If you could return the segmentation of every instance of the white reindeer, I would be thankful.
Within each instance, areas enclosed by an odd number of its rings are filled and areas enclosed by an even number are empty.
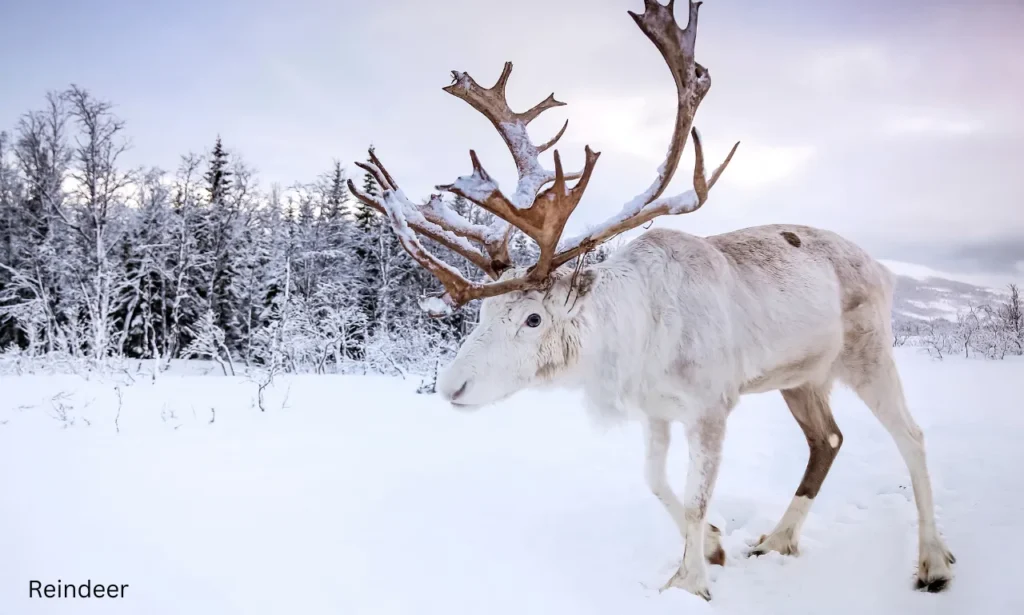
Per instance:
[[[567,128],[539,147],[532,142],[525,126],[543,111],[562,104],[551,96],[524,113],[510,110],[504,92],[512,66],[508,62],[495,86],[483,89],[468,74],[453,71],[454,82],[444,90],[466,101],[491,121],[511,150],[520,177],[514,194],[502,193],[471,150],[473,173],[438,189],[463,196],[496,216],[491,226],[472,224],[448,208],[438,194],[423,203],[410,202],[371,150],[371,163],[359,165],[373,175],[382,190],[376,197],[349,185],[356,197],[386,214],[406,251],[441,281],[447,293],[424,306],[440,314],[473,299],[483,299],[479,322],[438,380],[439,393],[458,408],[487,406],[528,387],[555,384],[581,387],[591,410],[616,417],[638,410],[646,429],[646,481],[676,523],[686,545],[679,569],[667,583],[710,600],[705,561],[725,563],[717,531],[704,521],[720,463],[727,418],[742,395],[779,389],[810,444],[809,462],[791,503],[776,526],[751,552],[796,554],[802,524],[843,441],[828,404],[834,382],[850,385],[892,435],[911,475],[919,519],[919,563],[916,588],[940,592],[951,581],[953,557],[937,531],[922,432],[908,411],[890,346],[893,276],[859,247],[832,232],[795,225],[762,226],[705,238],[670,230],[650,230],[600,264],[582,266],[586,253],[610,238],[662,215],[688,213],[700,208],[736,150],[706,179],[700,135],[692,127],[695,111],[711,85],[709,72],[693,59],[699,2],[690,2],[687,27],[677,26],[672,5],[646,0],[644,14],[629,13],[662,54],[674,77],[678,94],[677,118],[667,157],[652,185],[625,206],[620,214],[582,236],[559,244],[563,227],[582,196],[599,155],[587,148],[583,171],[565,174],[556,150],[553,172],[540,165],[538,155],[554,145]],[[681,500],[666,481],[666,459],[674,420],[685,425],[690,463]],[[422,246],[419,234],[463,256],[493,278],[490,282],[473,283]],[[674,196],[662,197],[692,131],[695,151],[694,190]],[[527,269],[510,266],[507,245],[516,227],[539,245],[539,261]]]

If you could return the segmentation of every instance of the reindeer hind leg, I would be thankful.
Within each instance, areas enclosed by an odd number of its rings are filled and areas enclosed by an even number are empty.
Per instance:
[[[952,566],[955,560],[938,533],[935,520],[932,487],[927,466],[923,433],[908,410],[894,357],[886,341],[880,338],[876,343],[861,347],[873,353],[869,361],[862,354],[844,358],[845,368],[843,378],[872,411],[893,438],[910,474],[919,521],[919,559],[916,588],[930,592],[939,592],[947,587],[953,577]]]
[[[808,462],[802,479],[789,506],[776,526],[769,535],[762,536],[758,544],[751,550],[750,555],[761,555],[773,550],[786,555],[798,555],[799,536],[803,523],[842,444],[844,438],[834,420],[828,401],[831,384],[825,385],[806,385],[792,389],[783,390],[782,394],[791,412],[803,431],[809,446]]]

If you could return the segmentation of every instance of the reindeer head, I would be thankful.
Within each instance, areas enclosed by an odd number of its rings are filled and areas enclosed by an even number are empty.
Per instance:
[[[578,238],[561,241],[563,228],[582,197],[600,154],[586,147],[583,171],[565,173],[557,149],[553,154],[554,171],[541,166],[539,155],[555,145],[567,128],[568,120],[553,138],[538,146],[531,140],[526,126],[544,111],[564,104],[551,95],[525,112],[512,112],[504,93],[513,65],[507,62],[495,86],[484,88],[466,73],[452,71],[453,83],[443,90],[462,99],[490,120],[508,146],[519,174],[515,192],[506,195],[484,169],[474,151],[470,151],[473,172],[437,189],[461,196],[496,216],[491,226],[473,224],[450,209],[438,193],[421,204],[408,199],[371,149],[369,164],[359,163],[382,189],[379,197],[360,191],[351,180],[347,183],[355,197],[385,214],[407,253],[437,277],[446,290],[439,310],[433,303],[427,309],[437,316],[474,299],[483,299],[479,323],[440,378],[439,391],[452,403],[474,407],[497,401],[533,384],[549,380],[571,368],[576,359],[587,290],[594,286],[594,272],[583,272],[585,284],[577,285],[580,272],[563,266],[611,238],[662,215],[687,214],[700,208],[737,149],[738,142],[710,178],[706,178],[700,135],[692,125],[695,112],[712,84],[707,70],[693,59],[700,2],[690,2],[687,27],[679,28],[673,13],[674,0],[663,6],[656,0],[644,0],[644,14],[628,13],[659,50],[671,70],[678,92],[676,121],[666,158],[651,186],[623,206],[621,212]],[[692,132],[695,152],[694,189],[674,196],[661,197],[677,168],[687,137]],[[483,271],[491,281],[473,282],[425,248],[417,236],[424,236],[458,253]],[[516,228],[535,241],[539,248],[538,261],[527,269],[512,268],[507,246]]]
[[[458,408],[473,408],[501,400],[522,389],[542,383],[553,383],[569,373],[576,364],[581,348],[581,340],[587,326],[586,297],[596,278],[598,272],[590,270],[582,272],[570,267],[561,267],[550,275],[550,284],[544,289],[518,290],[484,299],[481,305],[478,325],[464,341],[455,359],[439,374],[438,392]],[[511,279],[528,273],[524,269],[511,269],[501,279]]]

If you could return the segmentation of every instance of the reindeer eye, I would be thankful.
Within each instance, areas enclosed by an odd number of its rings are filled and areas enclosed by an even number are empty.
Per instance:
[[[525,322],[526,325],[532,328],[538,327],[541,323],[541,317],[538,313],[533,313],[528,316]]]

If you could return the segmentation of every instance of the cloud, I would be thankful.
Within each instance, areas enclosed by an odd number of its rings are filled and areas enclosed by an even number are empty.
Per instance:
[[[897,114],[885,122],[883,129],[884,134],[897,137],[908,136],[961,137],[971,135],[981,131],[984,127],[980,121],[947,111],[923,109],[905,111]]]
[[[743,142],[727,170],[729,181],[741,187],[751,189],[764,187],[794,178],[805,168],[815,152],[814,146],[780,146]]]
[[[538,142],[548,139],[568,117],[571,125],[558,148],[568,168],[581,166],[583,143],[602,152],[601,160],[569,232],[613,214],[650,182],[667,149],[675,109],[673,83],[657,51],[624,13],[642,8],[642,0],[521,0],[514,12],[494,3],[454,0],[346,3],[310,0],[297,12],[257,2],[259,10],[232,12],[228,31],[216,20],[180,23],[196,42],[184,49],[142,41],[125,54],[123,40],[107,34],[101,14],[81,13],[72,25],[86,37],[61,39],[46,54],[23,58],[14,38],[0,38],[0,74],[33,76],[11,80],[0,107],[8,128],[31,95],[65,84],[68,67],[76,67],[75,79],[118,104],[137,147],[125,155],[133,163],[176,168],[179,154],[207,147],[216,134],[259,169],[265,183],[309,180],[339,158],[354,175],[371,141],[410,197],[424,197],[437,184],[469,172],[467,150],[472,147],[503,186],[513,185],[516,173],[503,143],[485,119],[441,91],[451,69],[467,70],[482,83],[493,83],[506,59],[516,63],[508,92],[513,109],[526,109],[553,91],[569,105],[544,114],[529,129]],[[995,0],[971,2],[904,1],[737,0],[703,5],[697,59],[712,71],[713,86],[695,118],[705,140],[708,166],[717,165],[736,139],[741,147],[706,208],[690,216],[657,222],[705,235],[773,221],[814,224],[846,235],[880,256],[939,266],[1013,270],[1024,257],[1007,250],[984,255],[955,246],[979,246],[1024,236],[1024,106],[1024,65],[1019,60],[1024,4]],[[669,194],[689,190],[693,145],[686,150]],[[53,16],[24,2],[26,32],[49,26]],[[82,48],[111,61],[80,64]],[[152,39],[152,29],[130,28]]]
[[[601,151],[614,151],[618,154],[629,155],[641,160],[657,163],[664,158],[671,133],[672,119],[670,114],[661,113],[663,105],[652,106],[652,97],[639,94],[623,96],[604,96],[593,94],[573,97],[569,114],[572,131],[566,135],[565,141],[579,145],[588,144]]]
[[[631,157],[650,164],[652,169],[664,160],[674,121],[674,109],[664,103],[675,99],[668,90],[659,92],[618,96],[585,95],[575,97],[571,103],[570,122],[574,129],[570,135],[566,135],[566,141],[578,145],[589,144],[599,150]],[[759,188],[793,178],[805,167],[816,151],[813,145],[785,145],[744,139],[727,171],[730,183],[746,188]],[[708,173],[724,159],[734,142],[719,138],[709,139],[705,136],[704,147]],[[692,155],[692,140],[688,140],[684,161],[688,161]],[[680,174],[689,175],[684,170]]]
[[[867,88],[885,85],[895,66],[891,53],[887,53],[879,44],[859,42],[839,44],[816,50],[814,57],[808,62],[805,68],[806,74],[812,84],[821,91],[834,92],[855,89],[861,91]]]

